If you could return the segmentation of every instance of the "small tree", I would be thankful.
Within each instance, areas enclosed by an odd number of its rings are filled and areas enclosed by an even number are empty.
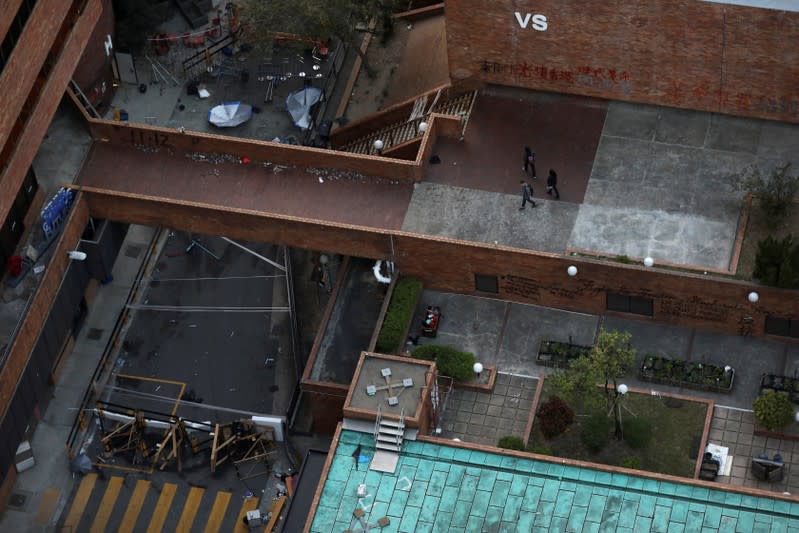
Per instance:
[[[754,402],[753,408],[755,417],[758,423],[769,431],[777,430],[785,427],[790,423],[794,416],[794,408],[792,403],[788,394],[784,392],[777,392],[769,390],[758,397]]]
[[[549,378],[560,394],[570,398],[580,397],[583,403],[593,403],[604,396],[607,411],[614,413],[617,437],[621,438],[622,434],[621,421],[619,411],[616,407],[618,379],[624,376],[632,367],[635,360],[636,351],[630,345],[631,336],[629,332],[608,331],[601,329],[596,342],[588,356],[584,356],[572,361],[568,369],[557,371]],[[602,389],[596,386],[598,381],[604,385]]]
[[[751,167],[741,174],[730,177],[733,190],[747,192],[757,197],[759,205],[766,218],[766,223],[773,227],[783,220],[787,214],[788,208],[799,191],[799,175],[789,175],[787,171],[791,164],[787,163],[773,169],[769,176],[764,176],[760,169],[756,167]]]
[[[370,21],[375,20],[379,24],[388,25],[392,23],[391,15],[397,4],[394,0],[271,0],[267,2],[263,0],[243,0],[242,18],[245,24],[245,39],[261,50],[270,50],[276,33],[293,34],[301,38],[319,39],[326,40],[329,36],[334,36],[346,43],[350,44],[355,52],[359,55],[368,74],[373,76],[373,69],[368,65],[361,49],[359,39],[364,32],[374,32],[368,27]],[[292,41],[299,46],[306,46],[300,41]]]
[[[755,262],[753,277],[764,284],[784,288],[799,288],[799,245],[793,241],[792,235],[788,235],[783,240],[778,240],[771,236],[759,242]]]
[[[574,412],[562,399],[556,396],[552,396],[538,408],[537,415],[539,419],[539,428],[545,438],[550,439],[564,432],[574,421]]]

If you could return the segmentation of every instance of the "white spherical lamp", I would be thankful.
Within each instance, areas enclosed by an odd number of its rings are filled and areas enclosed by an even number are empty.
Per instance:
[[[732,368],[730,365],[726,365],[724,368],[725,373],[727,373],[731,372]]]
[[[420,122],[418,126],[418,130],[420,133],[424,133],[426,131],[428,124],[425,122]]]
[[[648,256],[649,257],[644,258],[643,263],[646,267],[651,267],[654,265],[654,261],[653,258]]]
[[[748,301],[752,303],[755,303],[759,301],[759,295],[758,293],[753,291],[748,294]]]
[[[578,270],[576,266],[572,265],[567,268],[567,274],[572,277],[576,276],[578,272]]]
[[[374,141],[373,145],[376,150],[378,150],[378,151],[383,149],[384,145],[383,141],[379,139],[378,139]]]
[[[628,391],[629,390],[627,385],[625,384],[620,384],[619,386],[618,384],[617,390],[620,394],[625,395]]]
[[[799,412],[798,410],[795,414],[795,418],[796,422],[799,422]]]
[[[478,362],[475,362],[473,366],[473,370],[475,374],[480,375],[484,369],[484,368],[482,364]]]

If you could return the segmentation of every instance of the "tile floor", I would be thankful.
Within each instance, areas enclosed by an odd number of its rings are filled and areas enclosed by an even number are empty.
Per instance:
[[[789,492],[799,495],[799,442],[753,436],[754,417],[752,412],[738,410],[715,406],[708,442],[728,447],[730,455],[734,456],[730,476],[719,476],[718,482],[779,492]],[[782,482],[772,483],[760,481],[754,478],[749,467],[750,458],[765,453],[771,459],[776,453],[782,456],[787,468]]]
[[[352,513],[361,508],[366,525],[376,524],[384,516],[390,523],[382,529],[375,527],[371,530],[383,533],[462,532],[524,532],[567,531],[666,532],[701,531],[705,533],[724,532],[780,531],[799,533],[799,504],[769,498],[753,497],[729,492],[537,461],[416,441],[405,441],[396,474],[373,472],[363,465],[356,469],[353,454],[359,444],[362,454],[371,455],[373,436],[345,430],[341,435],[310,530],[314,533],[342,533],[347,530],[360,531],[361,527]],[[367,496],[357,497],[358,484],[366,483]]]
[[[442,427],[442,438],[457,438],[467,442],[495,446],[500,437],[511,435],[523,438],[538,380],[504,373],[498,373],[494,389],[491,393],[455,389],[450,393],[443,416]]]

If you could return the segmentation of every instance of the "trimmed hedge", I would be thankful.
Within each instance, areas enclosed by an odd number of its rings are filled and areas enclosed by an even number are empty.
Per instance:
[[[414,278],[400,278],[395,286],[375,346],[376,351],[382,353],[393,353],[402,346],[405,340],[403,336],[413,316],[422,288],[422,283]]]
[[[785,392],[776,392],[772,390],[768,390],[754,401],[753,408],[756,421],[767,430],[772,431],[783,428],[790,424],[794,416],[794,407],[789,395]]]
[[[450,377],[457,381],[467,381],[473,378],[473,366],[475,362],[475,357],[472,353],[462,351],[450,346],[444,345],[431,344],[418,347],[411,354],[413,358],[435,361],[439,374]]]
[[[525,448],[523,440],[519,437],[515,436],[503,436],[498,442],[497,447],[505,449],[524,451]]]

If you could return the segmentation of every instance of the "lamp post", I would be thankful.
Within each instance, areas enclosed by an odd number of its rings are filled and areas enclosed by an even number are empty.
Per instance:
[[[479,380],[481,377],[481,373],[483,372],[484,368],[482,364],[478,362],[475,362],[473,366],[473,370],[476,376],[476,380]]]
[[[652,267],[654,264],[654,260],[652,257],[646,256],[648,257],[644,258],[643,263],[646,267]]]
[[[419,133],[423,134],[426,130],[428,125],[426,122],[420,122],[418,126],[418,129]]]
[[[378,139],[374,141],[373,145],[377,153],[379,154],[381,153],[384,146],[384,144],[382,140]]]
[[[571,277],[573,277],[577,275],[578,271],[577,267],[573,265],[572,265],[567,268],[567,274]]]
[[[759,294],[753,291],[748,294],[748,301],[752,303],[757,303],[759,300]]]

